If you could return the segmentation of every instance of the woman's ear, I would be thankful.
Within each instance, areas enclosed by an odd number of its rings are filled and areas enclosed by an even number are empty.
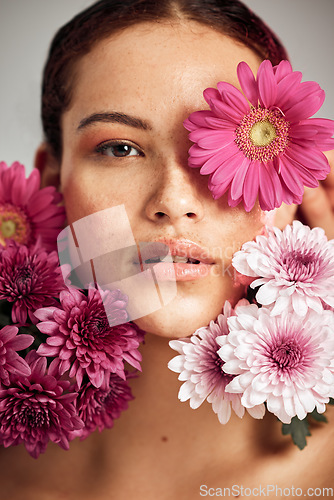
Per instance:
[[[59,192],[61,191],[60,180],[60,163],[56,159],[52,153],[50,147],[47,143],[43,142],[39,147],[35,153],[34,166],[39,170],[41,177],[41,187],[51,186],[55,186]]]

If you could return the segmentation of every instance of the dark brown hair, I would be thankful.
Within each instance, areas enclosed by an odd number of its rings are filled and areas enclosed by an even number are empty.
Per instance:
[[[170,19],[181,19],[194,21],[207,26],[232,38],[251,48],[262,59],[269,59],[274,65],[283,59],[287,59],[287,54],[284,48],[276,36],[261,19],[257,17],[254,13],[238,0],[100,0],[77,15],[57,32],[52,42],[45,67],[42,88],[42,119],[45,138],[55,158],[60,161],[62,153],[61,128],[60,123],[62,114],[70,104],[74,83],[74,68],[77,61],[91,50],[94,44],[112,34],[131,26],[144,22],[157,22]]]

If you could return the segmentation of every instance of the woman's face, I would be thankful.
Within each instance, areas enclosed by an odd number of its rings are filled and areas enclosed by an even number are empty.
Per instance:
[[[193,111],[208,108],[202,93],[206,87],[215,87],[218,81],[226,81],[238,86],[236,71],[237,64],[244,59],[255,73],[261,61],[251,50],[212,30],[196,23],[188,22],[183,24],[175,23],[140,24],[100,42],[77,63],[72,101],[62,120],[63,140],[63,154],[61,166],[61,185],[69,224],[103,209],[124,205],[136,243],[162,241],[170,246],[172,253],[195,258],[205,264],[187,263],[175,264],[177,294],[170,303],[153,313],[135,321],[145,331],[168,337],[185,337],[218,316],[226,299],[235,302],[241,295],[241,288],[235,285],[231,260],[232,254],[261,230],[263,224],[261,211],[257,206],[248,214],[241,205],[235,208],[228,207],[225,196],[215,202],[207,186],[208,177],[187,166],[188,149],[191,145],[182,121]]]

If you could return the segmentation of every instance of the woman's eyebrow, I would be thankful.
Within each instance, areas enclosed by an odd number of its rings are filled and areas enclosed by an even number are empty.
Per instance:
[[[146,121],[139,118],[128,115],[123,113],[117,112],[104,112],[100,113],[95,113],[81,120],[77,129],[78,131],[93,124],[98,122],[115,123],[119,123],[140,129],[145,130],[151,130],[152,126]]]

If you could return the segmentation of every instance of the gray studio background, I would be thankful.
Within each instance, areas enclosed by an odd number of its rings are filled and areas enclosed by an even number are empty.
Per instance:
[[[0,0],[0,159],[9,163],[17,160],[26,165],[28,172],[32,168],[35,149],[43,138],[39,118],[39,101],[41,73],[51,38],[57,29],[79,11],[91,4],[93,0]],[[326,92],[326,100],[324,106],[318,116],[334,119],[334,82],[333,59],[334,35],[333,23],[334,17],[334,0],[245,0],[246,4],[265,20],[279,36],[288,49],[294,68],[303,71],[304,80],[316,80]]]

